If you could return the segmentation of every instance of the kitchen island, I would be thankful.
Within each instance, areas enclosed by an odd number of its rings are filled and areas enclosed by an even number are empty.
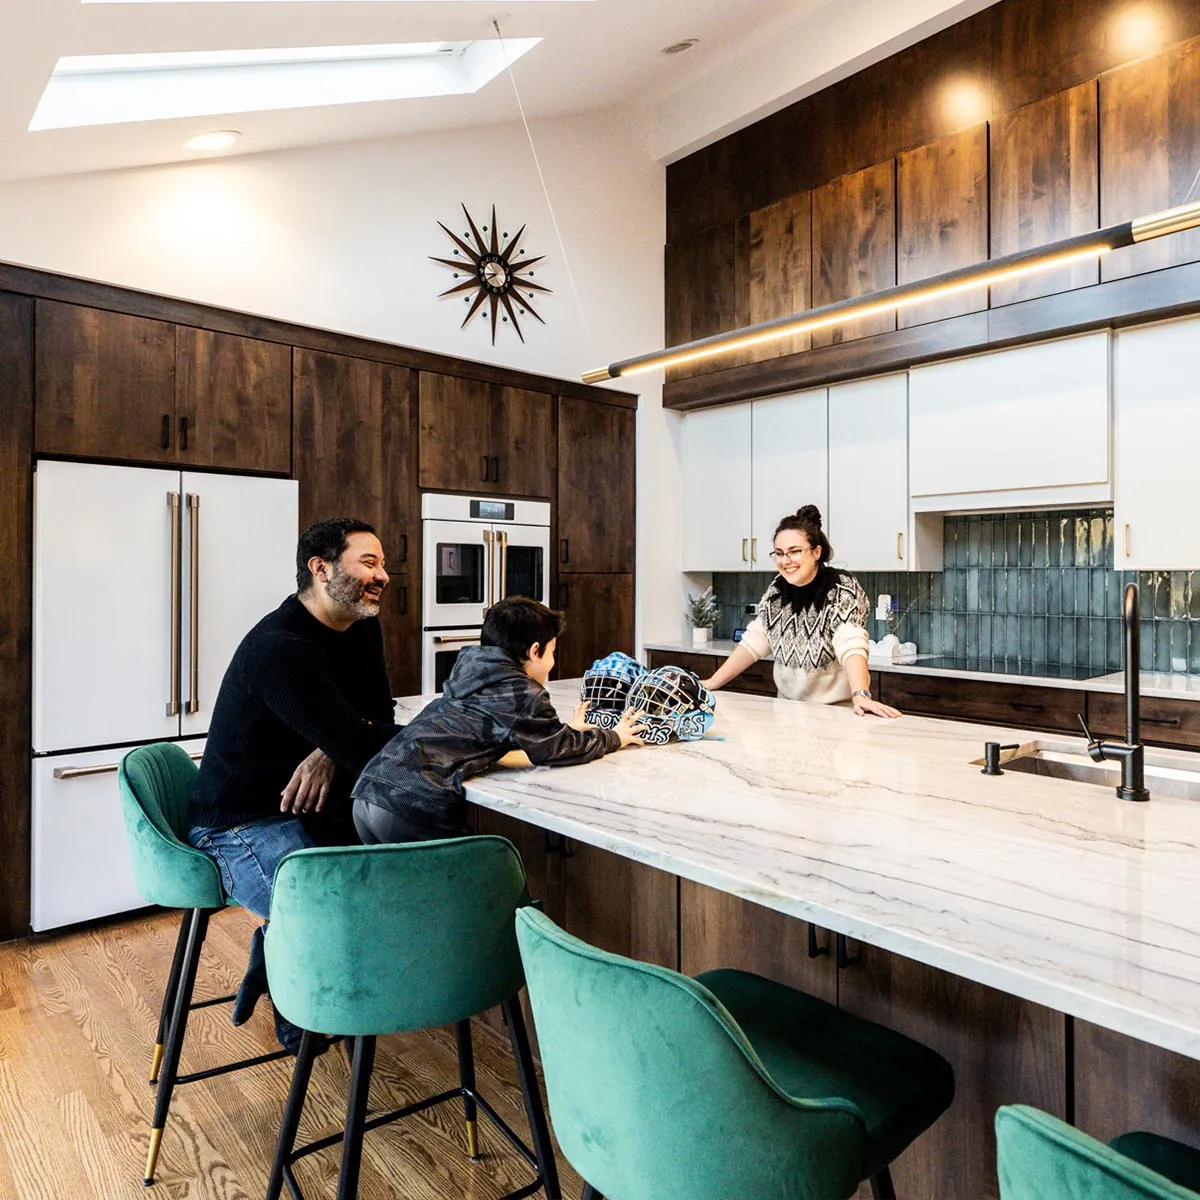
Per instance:
[[[975,1165],[918,1193],[953,1196],[990,1179],[988,1116],[994,1098],[1022,1098],[1072,1117],[1079,1097],[1086,1109],[1101,1073],[1118,1071],[1110,1030],[1131,1046],[1162,1047],[1176,1074],[1200,1057],[1199,802],[1157,797],[1142,805],[1121,802],[1105,787],[1010,772],[991,778],[979,773],[984,741],[1063,744],[1061,736],[907,716],[896,722],[856,717],[848,708],[812,706],[722,692],[710,736],[700,742],[624,752],[572,769],[499,769],[467,785],[473,804],[678,878],[679,961],[689,971],[712,965],[687,939],[713,937],[735,947],[740,937],[705,915],[708,888],[794,919],[771,926],[773,939],[806,922],[862,943],[859,979],[890,979],[886,998],[856,996],[852,963],[844,957],[827,997],[930,1040],[944,1014],[970,1012],[957,1031],[959,1087],[966,1125],[951,1140]],[[1150,1111],[1135,1123],[1177,1134],[1193,1125],[1195,1099],[1182,1099],[1158,1122]],[[559,712],[568,713],[579,692],[569,681],[550,685]],[[796,936],[783,957],[808,958],[804,940]],[[1013,1047],[1002,1071],[990,1055],[1003,1042]],[[906,1025],[901,1008],[928,1008]],[[748,915],[745,939],[758,937]]]

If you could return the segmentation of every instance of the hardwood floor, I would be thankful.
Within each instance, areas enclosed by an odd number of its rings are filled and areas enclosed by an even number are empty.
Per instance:
[[[155,1197],[159,1200],[251,1200],[264,1194],[273,1146],[291,1075],[290,1059],[179,1087],[174,1094],[154,1188],[140,1185],[155,1091],[146,1083],[160,999],[169,968],[178,919],[174,913],[158,912],[68,933],[0,945],[0,1200],[60,1200],[64,1197]],[[414,1200],[493,1200],[529,1181],[528,1168],[480,1115],[481,1162],[467,1160],[461,1105],[454,1102],[367,1134],[359,1196],[364,1200],[402,1196]],[[457,1070],[453,1031],[440,1030],[381,1038],[371,1088],[371,1109],[382,1112],[456,1084]],[[270,1008],[265,1002],[248,1025],[233,1029],[225,1005],[192,1013],[182,1055],[185,1072],[275,1048]],[[211,921],[197,984],[197,999],[232,992],[240,977],[254,917],[229,909]],[[506,1038],[477,1020],[475,1038],[479,1089],[527,1142],[529,1136]],[[316,1061],[300,1134],[302,1142],[342,1126],[348,1077],[345,1056],[337,1046]],[[335,1196],[340,1150],[335,1147],[298,1164],[296,1174],[309,1200]],[[564,1196],[579,1196],[581,1183],[559,1156]]]

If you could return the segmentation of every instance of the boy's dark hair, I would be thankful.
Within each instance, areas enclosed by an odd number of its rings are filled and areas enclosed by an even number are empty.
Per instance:
[[[492,605],[485,614],[480,639],[481,645],[502,648],[518,665],[528,660],[531,647],[536,643],[544,650],[549,641],[559,636],[564,626],[563,615],[530,598],[519,596],[509,596]]]
[[[330,563],[336,562],[346,549],[349,535],[359,532],[376,534],[375,528],[366,522],[349,518],[332,518],[317,522],[306,529],[300,536],[297,547],[297,593],[304,593],[312,587],[313,577],[307,565],[311,558],[318,557]]]

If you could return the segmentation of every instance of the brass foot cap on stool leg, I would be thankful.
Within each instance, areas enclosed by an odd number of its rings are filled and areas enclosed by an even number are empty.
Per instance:
[[[466,1120],[468,1155],[471,1160],[478,1160],[479,1156],[479,1148],[477,1126],[477,1120]]]
[[[161,1042],[155,1045],[149,1082],[152,1086],[158,1083],[159,1072],[164,1054],[164,1046]]]
[[[154,1176],[163,1130],[159,1129],[152,1129],[151,1133],[143,1186],[148,1187],[154,1184]]]

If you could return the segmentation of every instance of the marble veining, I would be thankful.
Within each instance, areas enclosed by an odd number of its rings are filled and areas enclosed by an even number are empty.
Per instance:
[[[1083,680],[1055,677],[1031,676],[923,667],[918,656],[916,664],[903,666],[872,661],[869,669],[888,673],[1006,683],[1015,686],[1022,685],[1114,693],[1124,693],[1124,674],[1119,671]],[[1140,672],[1141,696],[1195,700],[1200,700],[1200,675]],[[709,654],[723,661],[738,644],[730,640],[714,640],[700,646],[689,642],[658,641],[646,643],[645,649],[679,653]]]
[[[620,752],[578,768],[497,769],[467,784],[469,800],[979,982],[1192,1057],[1200,1058],[1200,803],[1159,797],[1141,805],[1118,801],[1108,787],[1010,772],[996,778],[982,776],[977,763],[985,739],[1034,743],[1046,735],[910,716],[894,722],[856,717],[850,710],[721,692],[714,727],[702,742]],[[578,683],[565,680],[549,688],[559,711],[567,716],[578,695]],[[430,698],[401,700],[397,719],[406,721]]]

